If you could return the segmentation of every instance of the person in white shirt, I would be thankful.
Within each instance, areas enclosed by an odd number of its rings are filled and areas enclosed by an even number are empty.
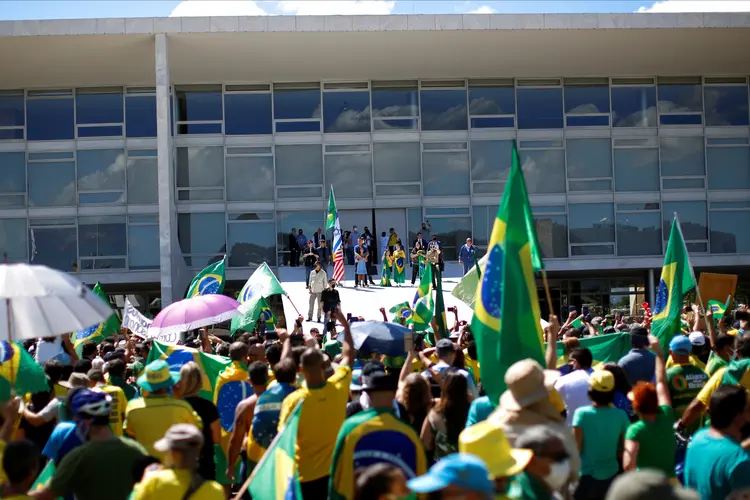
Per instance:
[[[586,348],[576,348],[569,354],[569,362],[571,365],[572,371],[556,381],[554,388],[560,394],[566,407],[566,422],[568,426],[572,426],[573,415],[577,408],[590,405],[591,403],[588,396],[589,382],[589,377],[592,371],[593,356],[590,350]]]
[[[328,281],[326,273],[322,268],[320,262],[318,261],[315,266],[315,270],[311,271],[308,284],[309,284],[309,305],[307,321],[312,321],[313,311],[317,301],[317,322],[321,322],[321,318],[323,314],[321,302],[321,295],[328,285]]]

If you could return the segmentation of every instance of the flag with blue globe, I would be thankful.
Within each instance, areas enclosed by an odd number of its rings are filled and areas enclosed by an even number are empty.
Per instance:
[[[220,294],[223,290],[225,282],[225,262],[226,258],[223,258],[219,261],[211,264],[201,271],[192,281],[185,298],[195,297],[201,295]]]

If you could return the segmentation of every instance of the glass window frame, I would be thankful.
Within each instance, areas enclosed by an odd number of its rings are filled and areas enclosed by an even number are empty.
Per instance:
[[[750,89],[748,86],[748,79],[745,77],[729,77],[725,78],[717,77],[703,77],[703,103],[705,127],[748,127],[750,124]],[[707,112],[706,97],[707,90],[715,89],[719,89],[723,88],[743,88],[746,100],[745,103],[748,107],[748,111],[745,115],[745,123],[735,124],[719,124],[709,123],[709,117]]]
[[[230,203],[235,202],[245,203],[246,202],[268,202],[275,201],[275,188],[276,184],[275,173],[275,152],[273,146],[258,146],[238,147],[228,146],[224,148],[224,165],[225,171],[224,175],[226,188],[225,193],[226,201]],[[228,160],[233,158],[270,158],[271,164],[271,186],[270,190],[271,197],[266,199],[244,200],[230,198],[229,182]]]
[[[249,85],[224,85],[223,90],[223,96],[222,101],[224,126],[223,131],[224,135],[233,137],[242,136],[249,136],[253,137],[268,136],[272,135],[274,131],[273,106],[273,97],[270,84],[253,84]],[[251,95],[268,96],[270,120],[268,124],[268,132],[264,132],[259,134],[244,134],[230,133],[227,126],[227,97],[242,95]]]
[[[660,157],[659,142],[657,137],[641,137],[637,138],[613,138],[612,142],[613,158],[612,156],[614,191],[616,193],[649,192],[659,192],[661,188],[661,178]],[[652,151],[656,156],[656,188],[651,190],[648,189],[635,191],[619,190],[617,183],[617,150],[637,150]]]
[[[273,134],[323,133],[323,93],[322,84],[317,82],[284,83],[281,82],[272,84],[273,106]],[[304,118],[277,118],[276,115],[277,101],[276,103],[277,96],[282,94],[286,91],[292,91],[317,90],[319,99],[318,106],[320,113],[318,117]],[[310,130],[288,131],[280,131],[278,125],[287,123],[292,124],[318,124],[317,130],[310,126]]]
[[[424,221],[430,221],[431,226],[433,221],[444,219],[467,219],[468,223],[465,229],[468,235],[467,237],[471,237],[473,230],[473,215],[471,206],[457,206],[455,207],[425,207],[421,210]],[[455,254],[456,258],[445,258],[445,262],[457,262],[458,258],[458,253],[461,247],[465,242],[465,237],[456,241],[455,245],[449,245],[450,241],[446,240],[444,235],[437,233],[438,239],[441,244],[441,251],[450,257]],[[436,234],[433,229],[432,234]],[[429,246],[429,239],[427,237]]]
[[[515,92],[516,98],[516,128],[519,130],[564,130],[566,118],[564,102],[564,92],[561,78],[542,78],[540,79],[517,79]],[[555,89],[559,90],[560,106],[560,114],[559,118],[560,122],[558,127],[530,127],[522,126],[519,95],[526,90],[550,90]],[[551,120],[551,117],[544,117],[545,120]]]
[[[609,79],[605,77],[603,78],[563,78],[563,103],[564,127],[578,129],[582,128],[603,129],[609,129],[611,124],[611,88]],[[607,112],[592,113],[588,112],[582,113],[569,113],[568,108],[566,89],[577,88],[581,89],[592,88],[606,88],[607,92],[607,97],[606,101],[607,107]],[[572,123],[575,119],[580,117],[597,118],[606,118],[606,123],[596,124],[576,124]]]
[[[28,183],[27,160],[27,155],[25,151],[0,151],[0,159],[5,155],[11,155],[16,156],[22,160],[23,164],[23,191],[12,191],[4,192],[0,191],[0,200],[5,199],[22,198],[22,203],[13,203],[12,201],[5,203],[0,202],[0,207],[4,208],[23,207],[27,207],[28,203]]]
[[[192,217],[194,215],[212,215],[216,214],[222,216],[223,222],[222,226],[224,237],[222,246],[224,250],[223,255],[226,256],[227,244],[227,225],[226,223],[227,215],[225,211],[190,211],[188,212],[178,212],[176,220],[177,239],[177,243],[186,264],[189,269],[203,269],[209,264],[217,262],[220,252],[185,252],[182,248],[179,236],[179,220],[180,216],[188,215]],[[202,259],[199,264],[194,264],[192,259]]]
[[[423,132],[465,132],[470,129],[468,104],[469,106],[469,101],[468,96],[469,92],[465,79],[452,79],[448,80],[419,80],[419,111],[420,117],[419,126],[419,130]],[[453,92],[456,91],[464,91],[465,120],[466,128],[425,128],[425,113],[423,107],[424,92]]]
[[[710,201],[708,204],[708,221],[709,243],[709,252],[713,255],[745,255],[750,253],[750,249],[746,252],[714,252],[714,246],[718,247],[718,243],[712,243],[713,238],[712,236],[713,232],[711,222],[715,213],[717,217],[721,217],[721,214],[730,212],[734,213],[738,212],[745,213],[750,217],[750,203],[747,199],[740,202],[716,201]],[[737,205],[733,207],[730,205]]]
[[[78,197],[77,180],[77,167],[76,152],[71,150],[65,151],[55,151],[35,152],[26,150],[26,154],[27,205],[30,207],[73,207],[77,206]],[[46,204],[44,205],[32,205],[31,192],[31,176],[28,174],[31,166],[45,163],[70,164],[73,168],[73,174],[70,181],[73,186],[73,192],[71,204],[57,205]]]
[[[471,180],[471,168],[469,140],[457,140],[455,141],[432,141],[428,142],[424,141],[420,141],[421,147],[422,179],[422,197],[434,198],[448,196],[452,197],[465,196],[470,196],[472,187]],[[439,194],[431,195],[425,193],[425,154],[451,154],[453,153],[465,153],[467,165],[467,193],[463,194],[451,194],[453,195]]]
[[[400,130],[417,131],[421,130],[419,80],[403,80],[381,81],[370,81],[371,125],[371,132]],[[388,116],[376,115],[374,112],[374,96],[377,91],[394,91],[413,92],[416,104],[410,108],[415,110],[413,114]],[[386,122],[391,122],[404,123],[411,126],[405,127],[388,127]]]
[[[400,141],[374,142],[372,145],[372,165],[374,185],[374,197],[381,197],[385,196],[392,197],[417,197],[421,198],[422,194],[422,147],[420,141]],[[417,159],[419,166],[419,181],[377,181],[377,174],[378,168],[376,159],[378,146],[385,145],[391,145],[394,144],[408,144],[416,148]],[[416,192],[412,194],[385,194],[377,195],[378,187],[389,187],[389,186],[409,188],[416,188]]]
[[[701,77],[695,77],[679,76],[677,77],[657,77],[656,82],[658,120],[659,126],[682,127],[704,126],[704,92]],[[678,86],[683,85],[687,86],[694,85],[699,85],[700,107],[700,111],[663,111],[662,102],[668,102],[661,100],[661,88],[669,86]],[[664,123],[663,117],[697,117],[700,121],[694,120],[696,123]]]
[[[74,140],[77,139],[77,135],[75,101],[74,89],[64,88],[66,89],[35,90],[26,92],[25,106],[26,118],[26,141],[31,142],[62,141]],[[29,123],[29,102],[42,101],[45,100],[66,100],[70,102],[71,110],[71,120],[70,127],[71,137],[61,137],[38,139],[34,139],[30,138]]]
[[[347,196],[347,189],[343,190],[339,189],[340,194],[337,196],[343,199],[360,199],[369,200],[373,198],[375,192],[373,147],[371,142],[366,143],[350,144],[325,144],[323,147],[323,170],[324,192],[329,192],[333,184],[328,178],[327,171],[328,157],[336,157],[357,156],[369,158],[370,188],[370,192],[369,196],[361,197],[362,196],[355,197]],[[363,184],[366,181],[362,179]]]
[[[152,148],[142,149],[133,148],[125,150],[126,158],[126,203],[130,205],[154,205],[158,204],[158,151]],[[156,197],[153,202],[131,202],[129,199],[129,194],[133,191],[128,188],[130,176],[131,161],[136,163],[140,161],[151,161],[153,160],[157,160],[157,164],[155,169],[157,174]]]
[[[322,86],[321,97],[322,123],[321,121],[322,132],[326,134],[335,134],[368,133],[372,132],[372,100],[369,82],[324,82]],[[363,113],[367,113],[367,118],[366,122],[367,130],[359,130],[339,131],[327,130],[326,103],[326,96],[334,94],[350,94],[353,93],[366,94],[367,98],[367,105]],[[336,117],[341,116],[340,112]]]
[[[612,116],[611,125],[612,129],[622,129],[620,130],[635,129],[655,130],[659,127],[658,104],[658,94],[656,82],[656,78],[650,77],[642,77],[638,78],[610,78],[610,112]],[[643,119],[641,120],[640,124],[634,125],[617,125],[614,106],[616,89],[644,89],[640,92],[647,92],[647,89],[651,89],[653,97],[654,109],[654,120],[653,124],[643,124]],[[643,118],[648,119],[646,114]]]
[[[231,265],[231,256],[232,248],[229,244],[230,225],[270,225],[273,229],[274,238],[273,239],[273,259],[270,261],[263,261],[272,267],[276,266],[278,254],[277,230],[276,226],[277,220],[275,212],[250,212],[265,216],[265,218],[261,218],[254,220],[247,220],[233,219],[232,216],[241,215],[249,212],[242,212],[233,210],[226,213],[226,243],[227,267],[234,269],[246,269],[256,267],[252,265],[248,266],[235,266]]]
[[[114,206],[127,204],[127,165],[128,159],[127,152],[124,148],[109,148],[103,149],[99,148],[93,149],[79,149],[75,151],[76,174],[76,198],[78,206]],[[83,189],[80,185],[81,177],[79,177],[80,170],[79,167],[81,152],[86,152],[89,151],[95,151],[118,152],[118,159],[121,154],[126,165],[123,171],[123,187],[120,189]],[[119,192],[121,201],[107,202],[85,203],[81,202],[81,195],[92,194],[114,194]]]
[[[125,137],[129,139],[148,138],[157,138],[156,95],[155,88],[147,87],[125,87],[123,96],[124,102],[124,131]],[[154,117],[153,125],[154,131],[153,135],[129,135],[129,124],[133,121],[133,127],[132,132],[136,132],[136,124],[134,120],[129,120],[128,121],[129,102],[136,102],[136,100],[145,100],[148,99],[153,100],[154,106]],[[174,134],[172,127],[172,121],[170,121],[170,134]],[[140,132],[140,128],[137,130]]]
[[[75,265],[80,271],[79,260],[79,247],[77,216],[56,217],[30,217],[28,220],[28,230],[29,234],[27,240],[29,249],[28,253],[30,263],[34,264],[34,259],[36,254],[33,250],[38,247],[35,245],[36,237],[32,237],[35,230],[54,229],[73,229],[75,236],[75,243],[76,247],[74,260],[67,264],[70,266]],[[66,271],[72,271],[69,267]],[[47,224],[43,223],[48,220]],[[59,223],[52,223],[56,221]],[[46,263],[43,265],[50,265]]]
[[[617,239],[616,216],[615,204],[610,201],[586,201],[588,202],[568,203],[566,207],[567,211],[568,237],[568,242],[569,258],[574,259],[603,258],[609,258],[617,256]],[[605,241],[580,243],[572,241],[571,232],[571,206],[588,205],[600,205],[610,205],[612,209],[612,229],[613,237],[611,242]],[[597,248],[600,247],[611,247],[611,253],[603,254],[582,254],[576,255],[573,248],[583,248],[585,247]]]
[[[710,254],[710,225],[709,202],[704,199],[702,200],[682,200],[668,201],[662,200],[661,204],[662,218],[662,230],[663,252],[666,250],[672,221],[674,217],[674,213],[668,214],[665,206],[670,203],[702,203],[705,211],[706,233],[705,239],[693,239],[685,238],[684,240],[690,254],[696,253],[703,254]],[[705,245],[706,251],[704,252],[689,248],[692,245]],[[685,222],[681,220],[681,225]],[[683,235],[684,238],[684,230]]]
[[[325,171],[324,158],[324,146],[320,143],[306,143],[304,144],[279,144],[274,147],[274,170],[275,194],[277,200],[293,200],[297,199],[318,200],[323,199],[324,194]],[[320,183],[297,183],[291,184],[283,183],[279,183],[278,166],[278,155],[279,149],[293,148],[302,146],[317,146],[316,155],[320,155]],[[320,195],[302,196],[285,196],[280,194],[280,191],[291,190],[296,189],[309,189],[311,193],[313,188],[319,191]]]
[[[515,80],[511,78],[509,79],[469,79],[467,84],[468,116],[468,120],[469,130],[476,129],[516,129],[516,91]],[[513,113],[489,114],[473,114],[471,109],[472,97],[471,99],[472,90],[482,88],[510,88],[513,95]],[[501,125],[497,126],[493,126],[493,122]],[[478,126],[485,123],[488,126]]]
[[[570,258],[570,241],[568,224],[567,205],[563,204],[546,204],[535,204],[531,206],[532,212],[532,217],[536,228],[537,218],[541,218],[545,216],[554,217],[562,217],[565,222],[565,256],[543,256],[545,260],[558,260]],[[492,232],[492,225],[488,231]],[[494,222],[494,219],[489,219],[493,222]],[[494,215],[488,214],[492,217]],[[540,248],[542,245],[540,241]]]
[[[661,191],[704,191],[707,187],[707,166],[706,143],[705,137],[701,136],[661,136],[658,141],[659,155],[660,183],[660,187]],[[675,139],[700,139],[702,145],[703,167],[703,175],[665,175],[664,170],[664,163],[662,154],[665,140],[672,140]],[[665,187],[665,181],[691,181],[694,180],[702,180],[702,187],[687,187],[681,188],[669,187]]]
[[[529,180],[525,172],[524,177],[526,181],[528,194],[565,194],[567,191],[567,174],[565,144],[565,140],[560,137],[555,139],[541,139],[517,140],[517,149],[519,156],[519,160],[521,168],[524,166],[523,155],[525,151],[557,151],[561,152],[562,158],[562,178],[560,184],[563,190],[557,191],[544,191],[536,192],[534,185],[530,186]]]
[[[746,137],[723,138],[711,137],[705,137],[705,149],[706,181],[706,189],[714,191],[737,190],[739,189],[744,190],[750,189],[750,184],[744,186],[716,187],[711,185],[712,176],[711,173],[710,151],[718,149],[744,149],[748,151],[748,156],[750,159],[750,140]],[[747,174],[750,178],[750,160],[745,167],[747,171]]]
[[[80,215],[76,217],[78,249],[78,257],[77,261],[79,271],[86,272],[91,272],[111,270],[118,270],[120,271],[128,269],[128,247],[129,243],[128,236],[128,226],[127,215],[123,214],[115,215]],[[81,255],[81,236],[82,238],[81,226],[108,224],[122,224],[124,237],[124,252],[121,254],[111,254]],[[97,262],[109,260],[123,259],[123,267],[97,267]],[[82,223],[81,220],[92,219],[115,219],[120,218],[122,222],[101,222],[101,221]],[[91,262],[91,268],[84,266],[84,262]]]
[[[20,101],[22,112],[21,118],[22,124],[0,126],[0,142],[16,142],[26,140],[26,96],[24,90],[18,89],[10,89],[8,90],[0,90],[0,98],[20,99]],[[4,139],[2,138],[5,133],[10,132],[8,135],[17,135],[20,130],[20,137],[15,137]]]
[[[126,225],[127,251],[127,259],[126,263],[129,270],[158,270],[160,267],[160,255],[157,255],[157,265],[154,267],[147,267],[139,266],[135,267],[131,266],[131,257],[130,244],[131,240],[130,227],[155,227],[157,231],[157,245],[158,243],[158,233],[159,227],[158,214],[131,214],[127,216]],[[154,221],[138,220],[139,218],[143,219],[153,217]]]
[[[125,135],[125,93],[123,87],[85,87],[83,88],[76,88],[74,92],[75,96],[75,115],[76,138],[123,138]],[[79,96],[84,95],[119,95],[121,106],[120,110],[121,116],[119,121],[99,122],[93,122],[89,123],[79,121],[80,117],[79,109]],[[81,134],[81,130],[90,130],[94,131],[97,129],[113,129],[110,131],[101,130],[101,133],[93,135],[85,134]],[[119,133],[116,132],[119,127]]]
[[[663,255],[665,247],[664,246],[662,217],[661,210],[661,202],[643,202],[644,208],[631,208],[630,205],[639,205],[642,203],[615,203],[615,227],[617,244],[616,248],[617,256],[624,257],[659,257]],[[659,219],[658,224],[660,247],[660,252],[657,254],[632,254],[622,253],[619,246],[621,238],[619,234],[620,215],[635,214],[645,214],[655,214]],[[647,205],[656,205],[656,207],[650,207]]]
[[[608,137],[567,137],[564,142],[565,156],[566,185],[567,193],[595,192],[600,193],[609,193],[614,192],[614,152],[612,139]],[[570,177],[570,151],[569,144],[572,142],[581,142],[584,141],[609,141],[609,177],[604,176],[590,177],[585,176],[579,177]],[[571,181],[575,183],[579,183],[583,185],[588,185],[588,183],[605,182],[609,182],[609,189],[597,189],[593,188],[575,189],[571,189]]]
[[[225,149],[223,146],[213,145],[208,146],[206,145],[200,146],[197,145],[193,146],[178,146],[174,148],[174,173],[175,177],[174,184],[174,190],[177,204],[202,203],[218,203],[226,201],[226,182],[225,159]],[[220,169],[222,176],[222,181],[220,186],[198,186],[190,187],[180,186],[178,181],[179,163],[179,149],[191,150],[195,148],[212,148],[217,150],[221,150],[221,160],[222,164]],[[190,199],[190,193],[202,191],[206,192],[217,191],[221,191],[221,198],[199,199]],[[187,199],[183,199],[179,196],[183,193],[187,193]]]
[[[174,125],[174,135],[186,136],[205,135],[224,135],[224,94],[222,85],[206,84],[208,85],[174,85],[171,94]],[[221,115],[221,119],[205,120],[198,120],[180,119],[180,109],[179,102],[180,94],[195,93],[215,93],[218,92],[220,98],[219,111]],[[191,132],[189,127],[192,126],[204,127],[210,130],[216,130],[216,125],[218,125],[218,131],[205,132],[201,131]]]

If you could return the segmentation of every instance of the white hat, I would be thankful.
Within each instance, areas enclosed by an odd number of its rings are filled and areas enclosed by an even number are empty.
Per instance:
[[[698,331],[694,331],[689,334],[689,339],[692,345],[701,346],[705,345],[706,341],[706,337],[705,336],[702,332]]]

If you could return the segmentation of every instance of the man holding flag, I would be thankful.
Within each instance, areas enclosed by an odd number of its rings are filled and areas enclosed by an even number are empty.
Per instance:
[[[332,230],[332,242],[333,240],[332,252],[334,267],[332,278],[339,286],[344,277],[344,259],[342,237],[338,213],[336,207],[333,186],[331,186],[329,198],[328,212],[326,224],[326,231]]]

